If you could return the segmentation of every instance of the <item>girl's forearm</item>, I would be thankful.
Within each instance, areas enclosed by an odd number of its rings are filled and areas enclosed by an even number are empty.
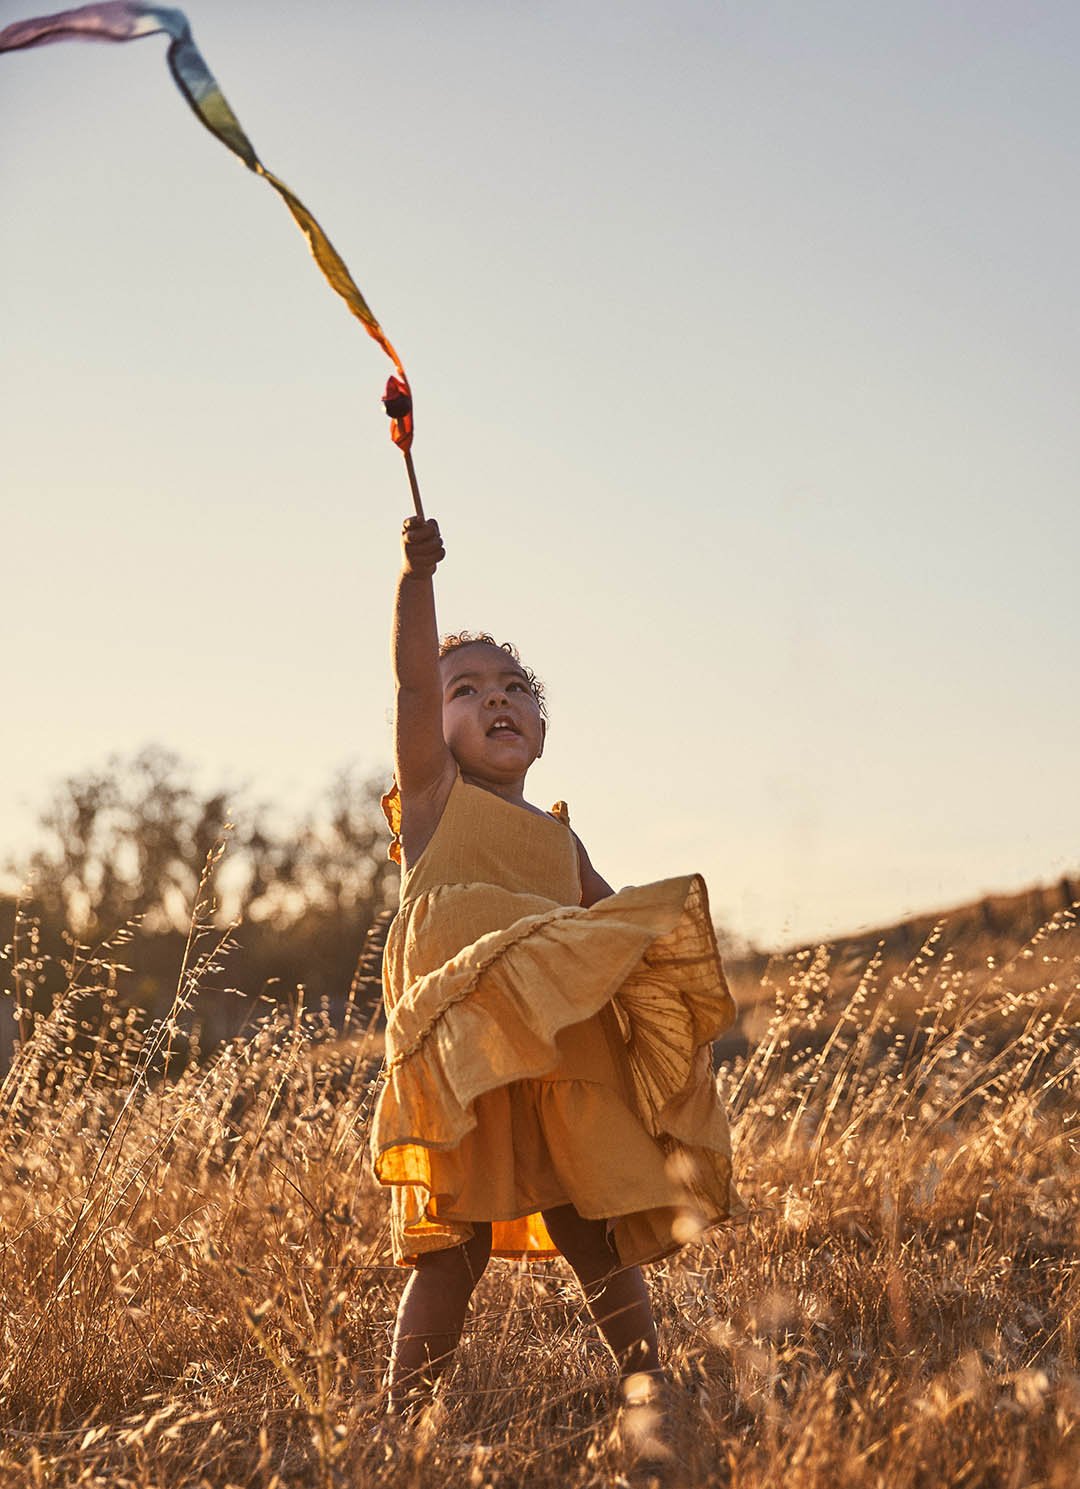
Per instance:
[[[392,654],[396,685],[395,716],[395,768],[403,799],[429,789],[447,777],[450,758],[442,732],[442,692],[438,654],[438,635],[432,577],[445,552],[436,521],[409,518],[403,526],[403,564],[396,591],[392,638]]]
[[[438,633],[432,577],[411,575],[406,569],[399,577],[395,601],[392,647],[394,673],[398,688],[412,692],[439,691],[440,683],[438,663]]]

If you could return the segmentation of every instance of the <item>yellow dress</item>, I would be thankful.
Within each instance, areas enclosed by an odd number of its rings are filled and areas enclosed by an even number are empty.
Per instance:
[[[420,1253],[459,1244],[473,1235],[472,1220],[491,1220],[495,1255],[537,1258],[557,1255],[539,1211],[571,1202],[583,1217],[604,1219],[622,1264],[657,1260],[740,1204],[731,1187],[731,1141],[712,1073],[711,1042],[734,1021],[735,1011],[719,960],[704,882],[697,874],[630,888],[583,909],[576,843],[561,803],[547,816],[528,812],[458,776],[434,836],[402,881],[400,906],[385,948],[386,1063],[372,1128],[371,1151],[376,1179],[391,1187],[392,1242],[395,1261],[408,1267]],[[393,831],[401,827],[396,789],[383,802]]]

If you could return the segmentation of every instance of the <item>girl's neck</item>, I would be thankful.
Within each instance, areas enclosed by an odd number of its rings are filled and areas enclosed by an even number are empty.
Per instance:
[[[510,782],[496,782],[472,775],[462,769],[461,778],[467,784],[489,792],[510,804],[534,810],[524,798],[524,777]]]
[[[518,780],[484,780],[484,776],[473,776],[463,769],[462,779],[466,786],[480,786],[481,791],[490,791],[494,797],[501,797],[505,801],[511,801],[519,806],[524,803],[524,775]]]

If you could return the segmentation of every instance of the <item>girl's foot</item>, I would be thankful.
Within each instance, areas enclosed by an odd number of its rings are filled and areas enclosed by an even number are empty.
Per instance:
[[[403,1403],[397,1410],[389,1411],[378,1420],[371,1434],[371,1443],[387,1462],[398,1460],[405,1456],[426,1451],[443,1434],[448,1414],[446,1408],[440,1400],[427,1396]]]
[[[619,1386],[620,1403],[615,1427],[612,1435],[614,1443],[625,1455],[636,1473],[655,1479],[662,1484],[670,1482],[675,1463],[675,1456],[669,1441],[668,1408],[671,1384],[665,1371],[651,1374],[635,1374],[621,1380]]]
[[[449,1412],[440,1399],[428,1398],[412,1407],[389,1413],[379,1419],[370,1435],[370,1442],[380,1459],[388,1464],[427,1455],[436,1450],[441,1457],[468,1462],[473,1468],[482,1468],[495,1454],[495,1446],[476,1439],[454,1436],[448,1432]]]

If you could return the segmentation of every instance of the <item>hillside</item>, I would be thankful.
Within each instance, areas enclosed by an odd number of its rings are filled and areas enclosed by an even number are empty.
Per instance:
[[[740,1012],[739,1030],[724,1046],[730,1051],[753,1043],[761,1023],[761,1005],[771,1003],[775,989],[812,963],[827,971],[830,1000],[844,1000],[858,984],[873,960],[881,962],[874,981],[879,986],[931,962],[960,964],[976,984],[1010,966],[1010,983],[1030,989],[1041,980],[1043,964],[1034,950],[1028,955],[1029,942],[1047,925],[1055,926],[1057,948],[1074,950],[1080,943],[1075,917],[1080,909],[1080,878],[1067,876],[1047,885],[1036,885],[1012,895],[990,895],[963,904],[906,918],[880,927],[859,930],[823,943],[796,944],[775,952],[756,950],[744,955],[725,955],[724,963]]]

